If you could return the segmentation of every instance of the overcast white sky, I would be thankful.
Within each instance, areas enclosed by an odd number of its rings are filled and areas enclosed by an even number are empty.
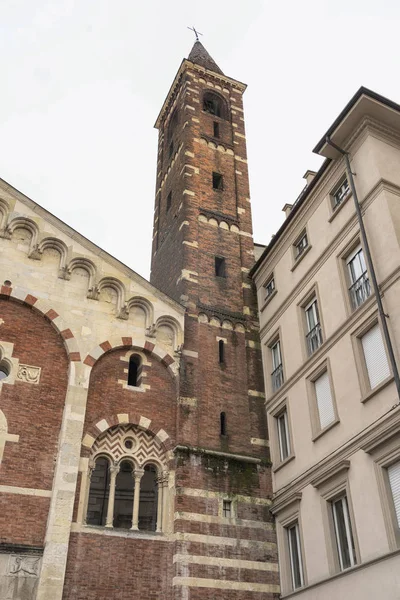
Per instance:
[[[186,26],[194,24],[204,35],[201,40],[225,74],[249,84],[245,96],[245,109],[255,241],[265,244],[283,221],[282,205],[293,202],[304,185],[302,177],[307,169],[317,169],[322,161],[310,151],[361,84],[400,103],[399,55],[400,3],[396,0],[209,0],[146,0],[0,0],[0,45],[1,69],[0,114],[0,177],[1,177],[145,277],[149,276],[156,164],[157,132],[152,127],[182,59],[188,55],[195,38]]]

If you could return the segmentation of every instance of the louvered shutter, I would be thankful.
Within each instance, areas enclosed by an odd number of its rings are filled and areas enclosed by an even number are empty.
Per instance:
[[[395,509],[398,525],[400,528],[400,461],[388,467],[388,472],[389,480],[393,498]]]
[[[335,420],[335,416],[328,372],[326,372],[318,378],[314,383],[316,395],[321,429],[323,429]]]
[[[379,325],[377,323],[361,338],[369,379],[371,389],[373,389],[390,375],[390,371],[383,341]]]

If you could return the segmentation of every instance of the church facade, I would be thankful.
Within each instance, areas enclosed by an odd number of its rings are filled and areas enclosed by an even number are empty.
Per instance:
[[[188,59],[183,60],[157,120],[159,136],[151,278],[150,283],[5,182],[0,183],[0,597],[6,600],[118,600],[123,598],[177,600],[268,600],[280,595],[275,532],[270,509],[272,492],[256,297],[249,273],[254,261],[242,94],[247,86],[225,75],[197,40]]]

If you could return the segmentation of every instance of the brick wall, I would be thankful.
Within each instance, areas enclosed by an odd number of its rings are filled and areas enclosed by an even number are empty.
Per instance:
[[[3,383],[0,394],[1,408],[7,420],[9,433],[19,435],[19,442],[6,442],[0,472],[0,485],[45,490],[51,491],[54,472],[54,463],[58,447],[58,441],[67,386],[68,362],[62,339],[45,319],[28,307],[0,298],[0,317],[2,322],[0,332],[0,342],[14,343],[13,357],[18,359],[19,363],[41,367],[40,383],[38,385],[16,380],[14,384]],[[49,498],[12,494],[1,494],[0,526],[2,541],[38,545],[43,543],[49,504]]]

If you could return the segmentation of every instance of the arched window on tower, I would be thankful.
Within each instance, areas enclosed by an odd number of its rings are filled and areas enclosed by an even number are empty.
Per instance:
[[[175,110],[172,115],[168,126],[167,135],[167,142],[171,142],[175,131],[178,124],[179,119],[177,110]]]
[[[210,91],[205,91],[203,98],[203,110],[208,113],[215,116],[225,119],[227,118],[226,104],[223,98],[216,94]]]
[[[119,471],[116,477],[115,486],[114,514],[113,523],[114,528],[130,529],[132,526],[132,511],[134,495],[134,486],[133,467],[131,462],[127,460],[123,460],[120,465]]]
[[[139,518],[138,524],[139,530],[152,531],[156,531],[157,521],[158,488],[157,479],[157,470],[155,466],[151,464],[145,466],[143,476],[141,480],[140,489]]]
[[[139,387],[141,382],[142,362],[140,356],[132,353],[129,360],[128,375],[128,386]]]
[[[96,459],[95,466],[91,474],[86,523],[90,525],[104,526],[106,522],[109,494],[109,470],[110,464],[108,459],[104,457],[100,457]]]

